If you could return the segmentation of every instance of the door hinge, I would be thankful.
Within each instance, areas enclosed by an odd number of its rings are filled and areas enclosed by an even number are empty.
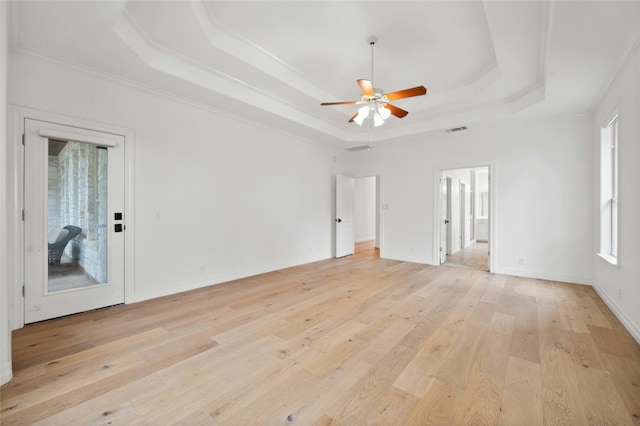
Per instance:
[[[25,220],[25,211],[23,208],[21,214],[22,219],[23,223]]]
[[[25,295],[25,285],[23,285],[22,288],[22,296],[24,299]]]
[[[25,139],[26,137],[24,132],[22,135],[22,144],[24,147],[25,143]]]

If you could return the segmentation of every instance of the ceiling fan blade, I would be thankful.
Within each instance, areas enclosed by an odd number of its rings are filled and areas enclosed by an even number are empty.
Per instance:
[[[358,116],[359,112],[357,112],[347,121],[350,122],[354,122],[354,119]]]
[[[426,94],[427,90],[424,86],[418,86],[413,88],[402,90],[394,92],[388,93],[385,95],[388,100],[395,100],[410,97],[424,95]]]
[[[392,115],[397,116],[395,117],[401,118],[405,117],[408,113],[408,111],[402,109],[390,104],[386,104],[384,107],[390,110]]]
[[[369,80],[364,79],[360,79],[356,81],[360,87],[363,94],[363,95],[371,97],[375,96],[374,89],[371,81]]]
[[[359,101],[345,101],[341,102],[327,102],[321,103],[321,106],[336,105],[351,105],[359,103]]]

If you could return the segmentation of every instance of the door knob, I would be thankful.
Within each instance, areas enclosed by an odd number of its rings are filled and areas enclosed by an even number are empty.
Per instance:
[[[449,223],[449,220],[445,219],[444,223],[447,224]]]
[[[337,218],[339,219],[336,219],[337,224],[338,223],[342,222],[341,218]]]

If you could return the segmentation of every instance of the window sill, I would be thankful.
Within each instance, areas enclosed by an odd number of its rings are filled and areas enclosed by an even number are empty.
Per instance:
[[[597,255],[609,263],[613,265],[618,265],[617,258],[607,254],[601,253],[597,253]]]

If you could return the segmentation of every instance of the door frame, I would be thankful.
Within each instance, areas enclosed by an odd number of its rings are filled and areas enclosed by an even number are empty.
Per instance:
[[[9,232],[7,236],[8,258],[8,281],[9,319],[11,331],[24,326],[24,299],[22,293],[24,282],[24,223],[22,219],[22,213],[24,206],[24,148],[22,144],[25,118],[123,136],[125,142],[124,187],[124,218],[125,234],[124,285],[125,291],[124,298],[125,304],[135,302],[134,281],[134,244],[135,238],[134,217],[134,170],[135,132],[131,129],[44,111],[9,105],[8,110],[8,122],[9,131],[7,161],[7,197],[10,202],[7,208],[7,222],[9,226]]]
[[[495,271],[498,252],[496,241],[497,229],[497,196],[495,184],[496,178],[496,168],[493,161],[472,161],[468,162],[434,165],[433,192],[433,250],[432,265],[439,265],[440,259],[439,251],[440,247],[441,223],[440,225],[441,207],[441,191],[440,180],[444,175],[447,170],[484,167],[488,167],[489,184],[488,182],[489,194],[489,231],[488,252],[489,250],[488,264],[489,272]]]

